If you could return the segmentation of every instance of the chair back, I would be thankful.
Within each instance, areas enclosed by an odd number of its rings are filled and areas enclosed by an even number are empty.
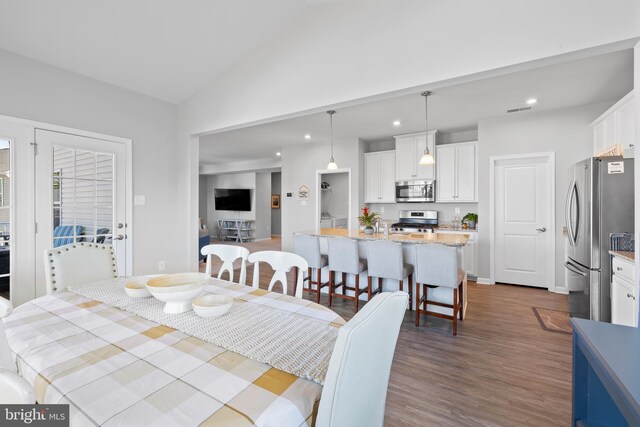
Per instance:
[[[50,249],[44,251],[44,258],[47,294],[60,290],[64,290],[69,286],[75,286],[117,277],[116,262],[112,245],[83,242],[79,242]]]
[[[204,246],[201,250],[201,254],[206,256],[206,268],[205,273],[211,276],[212,266],[212,255],[214,255],[221,259],[223,263],[218,273],[217,277],[219,280],[225,271],[229,273],[229,280],[233,282],[234,278],[234,268],[233,264],[236,259],[241,259],[241,267],[239,280],[238,284],[245,285],[246,283],[246,262],[250,254],[249,250],[243,247],[231,245],[212,244]]]
[[[321,398],[316,422],[316,426],[321,427],[339,426],[368,427],[383,426],[384,414],[388,383],[391,366],[401,323],[404,317],[409,295],[403,292],[381,293],[376,296],[344,326],[340,330],[330,361]]]
[[[329,270],[337,272],[356,274],[356,275],[360,273],[359,264],[359,253],[357,240],[339,237],[328,239]]]
[[[0,404],[31,404],[35,403],[34,391],[32,386],[23,378],[17,374],[17,367],[10,350],[4,327],[4,323],[1,319],[9,314],[12,310],[12,303],[4,298],[0,297]]]
[[[313,236],[298,234],[293,235],[294,247],[294,252],[304,258],[307,262],[310,268],[318,269],[323,267],[320,246],[320,242],[318,236]]]
[[[416,246],[416,283],[455,288],[459,285],[458,274],[458,260],[456,248],[439,244],[421,244]]]
[[[276,251],[259,251],[249,255],[248,261],[254,263],[253,280],[253,288],[259,288],[259,263],[262,262],[268,263],[275,272],[269,284],[268,290],[271,291],[276,283],[280,282],[283,290],[283,294],[287,294],[288,288],[286,273],[290,271],[294,267],[299,269],[298,272],[295,293],[295,298],[302,298],[303,290],[303,277],[307,275],[308,265],[307,261],[299,255],[293,253]]]
[[[367,253],[368,275],[374,277],[399,280],[403,280],[403,261],[402,244],[396,242],[382,241],[371,241],[367,243]]]

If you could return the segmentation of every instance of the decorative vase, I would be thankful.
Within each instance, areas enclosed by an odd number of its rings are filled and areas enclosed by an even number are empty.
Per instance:
[[[469,228],[474,229],[476,229],[476,222],[474,221],[468,221]]]
[[[374,230],[372,226],[366,226],[364,229],[364,233],[367,235],[369,235],[373,234]]]

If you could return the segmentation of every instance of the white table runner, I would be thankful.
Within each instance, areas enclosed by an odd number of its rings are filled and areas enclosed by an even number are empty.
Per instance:
[[[124,290],[124,286],[127,282],[146,279],[145,277],[112,279],[99,282],[83,287],[69,290],[75,293],[123,310],[154,322],[165,325],[249,358],[303,378],[323,384],[329,362],[337,336],[338,329],[325,321],[309,318],[307,301],[292,298],[288,301],[284,301],[276,294],[210,278],[209,284],[205,285],[203,292],[232,295],[240,287],[244,288],[242,294],[256,293],[258,298],[265,298],[262,304],[249,303],[242,299],[234,298],[233,306],[227,314],[216,318],[203,318],[191,311],[179,314],[167,314],[163,312],[164,303],[152,297],[135,299],[128,296]],[[301,302],[300,309],[305,310],[305,316],[299,316],[288,306],[286,310],[278,309],[278,305],[289,305]]]

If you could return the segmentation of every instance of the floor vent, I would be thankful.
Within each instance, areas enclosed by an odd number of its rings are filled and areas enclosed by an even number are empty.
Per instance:
[[[529,107],[516,108],[507,110],[507,113],[511,113],[525,111],[530,110],[533,108],[529,106]]]

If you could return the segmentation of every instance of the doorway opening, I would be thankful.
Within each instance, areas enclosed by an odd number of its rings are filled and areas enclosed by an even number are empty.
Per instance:
[[[11,292],[11,277],[12,265],[11,240],[14,236],[12,235],[13,211],[13,196],[11,175],[12,159],[11,141],[7,139],[0,139],[0,296],[10,300]]]
[[[350,170],[338,170],[334,171],[318,171],[318,183],[317,194],[319,194],[318,209],[318,221],[316,225],[318,229],[335,228],[348,228],[350,223],[351,201],[350,187],[351,181]]]

